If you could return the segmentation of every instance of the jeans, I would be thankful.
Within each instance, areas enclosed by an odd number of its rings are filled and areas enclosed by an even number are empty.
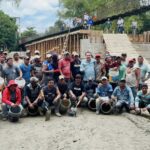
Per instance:
[[[137,90],[136,87],[131,87],[132,93],[135,101],[135,99],[137,94]]]
[[[4,117],[8,117],[8,113],[10,108],[11,108],[11,106],[4,103],[2,105],[2,116]],[[22,112],[23,108],[21,104],[19,106],[21,109]]]
[[[52,100],[54,101],[45,101],[43,102],[47,104],[46,105],[48,108],[54,106],[55,112],[59,112],[60,104],[60,99],[56,100],[58,101],[54,100],[56,101]]]
[[[120,113],[122,112],[123,108],[125,108],[128,113],[130,109],[130,104],[127,102],[123,100],[119,100],[116,104],[116,111]]]

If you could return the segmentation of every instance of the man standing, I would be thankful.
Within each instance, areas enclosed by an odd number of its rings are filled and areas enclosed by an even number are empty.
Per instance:
[[[51,54],[47,54],[46,57],[48,59],[43,62],[42,70],[43,76],[42,83],[43,85],[47,85],[47,81],[48,82],[50,78],[53,78],[54,70],[52,64],[52,55]]]
[[[110,18],[108,18],[105,24],[105,27],[106,33],[110,33],[111,32],[112,24],[110,20]]]
[[[5,67],[4,67],[3,71],[3,75],[6,80],[7,84],[10,80],[15,80],[16,78],[20,78],[21,79],[22,78],[22,74],[21,70],[17,67],[13,65],[13,58],[9,57],[6,59],[7,66]]]
[[[87,82],[89,77],[91,77],[94,81],[95,79],[95,60],[91,58],[91,53],[90,52],[86,52],[85,56],[86,54],[86,59],[82,60],[81,63],[80,70],[83,74],[83,81],[86,82]]]
[[[124,22],[123,18],[119,17],[118,22],[117,20],[118,33],[123,33],[124,29]]]
[[[80,70],[80,66],[81,62],[79,58],[79,54],[75,52],[73,55],[74,57],[74,59],[71,63],[71,70],[73,78],[75,78],[76,75],[81,73]]]
[[[25,79],[27,85],[30,81],[30,78],[33,74],[31,67],[31,64],[28,62],[30,62],[30,58],[27,56],[25,56],[24,59],[24,63],[20,65],[20,68],[22,72],[22,76],[24,80]]]
[[[34,72],[35,78],[36,76],[39,80],[40,83],[41,81],[43,76],[42,69],[42,64],[40,59],[40,55],[39,57],[38,55],[34,57],[34,63],[32,65],[32,71]]]
[[[141,89],[141,85],[150,78],[150,68],[147,63],[146,65],[144,62],[144,58],[141,56],[138,57],[138,62],[136,66],[138,66],[136,67],[140,69],[140,76],[139,89]]]
[[[96,61],[95,66],[96,80],[98,82],[102,79],[100,78],[104,75],[104,71],[103,68],[104,70],[104,65],[102,64],[100,60],[101,58],[100,54],[96,54],[95,57]]]
[[[135,99],[139,85],[140,75],[140,69],[138,67],[134,66],[134,61],[132,58],[130,61],[129,59],[129,63],[128,66],[126,70],[126,81],[127,85],[131,88],[133,95],[134,99]]]
[[[13,58],[13,64],[18,67],[24,62],[19,58],[19,54],[18,53],[14,53]]]
[[[112,95],[112,99],[116,101],[116,111],[119,113],[121,113],[124,107],[125,108],[126,108],[127,113],[128,112],[130,111],[130,107],[133,107],[134,103],[134,100],[133,95],[131,89],[131,88],[126,85],[126,82],[123,78],[121,81],[120,79],[119,86],[116,87]]]
[[[70,56],[69,52],[65,51],[67,52],[64,52],[64,58],[60,60],[59,59],[59,64],[58,64],[60,72],[60,74],[64,76],[67,83],[69,83],[72,75],[71,74],[71,63]]]

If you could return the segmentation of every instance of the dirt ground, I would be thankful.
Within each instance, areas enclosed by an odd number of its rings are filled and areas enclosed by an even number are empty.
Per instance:
[[[125,114],[114,116],[116,115],[100,115],[98,116],[94,113],[87,110],[83,110],[79,109],[77,118],[73,117],[63,116],[62,118],[58,118],[52,115],[51,120],[47,122],[44,121],[44,117],[37,117],[21,118],[19,123],[12,123],[0,121],[0,149],[3,150],[64,150],[150,150],[150,120],[142,117],[129,114]]]

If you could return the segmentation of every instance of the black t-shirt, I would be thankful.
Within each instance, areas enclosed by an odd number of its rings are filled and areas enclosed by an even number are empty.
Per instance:
[[[40,80],[42,80],[43,73],[42,72],[42,64],[40,63],[38,64],[34,64],[31,66],[31,70],[33,70],[35,74],[36,77]]]
[[[80,60],[77,61],[73,60],[75,61],[71,62],[71,69],[73,77],[74,77],[74,79],[77,74],[81,74],[80,70],[80,66],[81,62]]]
[[[31,85],[32,84],[28,84],[25,89],[25,96],[28,96],[31,102],[34,102],[39,95],[41,90],[41,89],[40,85],[37,85],[37,86],[33,88]]]
[[[76,85],[74,81],[70,86],[70,90],[73,92],[76,97],[77,97],[81,96],[84,91],[85,93],[85,89],[83,84],[81,83],[80,85]]]
[[[66,93],[67,95],[68,91],[68,87],[67,83],[62,84],[60,83],[57,84],[59,90],[62,95]]]
[[[48,88],[48,86],[47,86],[43,88],[44,96],[45,96],[45,100],[50,103],[52,103],[52,102],[57,95],[57,91],[56,87]]]
[[[16,91],[10,91],[10,98],[11,102],[16,103]]]
[[[86,84],[85,89],[86,92],[88,96],[92,96],[93,98],[93,95],[95,92],[98,84],[94,82],[90,84],[88,83]]]

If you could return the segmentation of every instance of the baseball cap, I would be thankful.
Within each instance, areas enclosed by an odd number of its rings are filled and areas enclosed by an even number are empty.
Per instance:
[[[109,79],[105,76],[104,76],[100,79],[103,80],[107,80]]]
[[[142,87],[148,87],[148,86],[145,82],[144,84],[143,82]]]
[[[120,82],[126,83],[126,80],[124,79],[120,79]]]
[[[64,79],[64,77],[65,76],[61,75],[59,77],[60,81],[62,79]]]
[[[100,54],[96,54],[95,57],[96,58],[100,58],[102,56]]]
[[[42,57],[40,55],[36,55],[35,54],[34,59],[38,59]]]
[[[28,49],[27,51],[26,49],[26,53],[29,53],[32,52]]]
[[[31,59],[27,56],[25,56],[24,59]]]
[[[134,59],[133,58],[128,61],[130,63],[134,62]]]
[[[49,58],[53,56],[51,54],[47,54],[46,57],[47,58]]]
[[[70,54],[67,50],[66,52],[65,50],[64,55],[69,55]]]
[[[34,54],[40,54],[40,51],[39,50],[35,50]]]

